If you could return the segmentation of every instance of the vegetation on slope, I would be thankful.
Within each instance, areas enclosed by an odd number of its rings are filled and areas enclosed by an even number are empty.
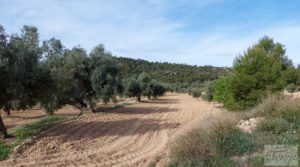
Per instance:
[[[206,93],[202,96],[209,101],[212,100],[223,103],[225,107],[231,110],[241,110],[253,107],[263,99],[269,95],[279,93],[285,88],[291,92],[296,90],[300,85],[300,67],[295,68],[291,60],[285,55],[285,49],[281,43],[275,43],[270,37],[264,37],[259,40],[259,42],[248,49],[244,54],[237,57],[234,61],[232,71],[226,75],[212,82],[208,83],[202,90]]]
[[[288,89],[292,91],[296,90],[297,85],[300,85],[300,68],[295,68],[292,63],[285,54],[285,50],[282,44],[276,43],[268,37],[263,37],[259,42],[248,49],[243,55],[236,58],[232,71],[229,75],[224,76],[215,81],[208,83],[203,89],[205,93],[201,96],[210,101],[213,100],[223,103],[225,107],[229,109],[246,111],[242,114],[247,118],[255,118],[259,117],[263,120],[258,122],[255,130],[249,133],[238,127],[238,120],[219,123],[209,130],[197,129],[178,139],[171,149],[170,161],[169,166],[179,166],[183,167],[202,166],[222,167],[241,166],[264,166],[263,151],[265,145],[281,144],[288,145],[296,145],[300,146],[300,99],[295,99],[281,95],[283,89],[288,85]]]
[[[290,97],[282,96],[271,96],[250,111],[246,112],[248,117],[262,117],[263,119],[252,133],[246,133],[237,127],[238,120],[234,121],[230,120],[218,123],[214,127],[209,130],[205,129],[196,129],[179,138],[172,147],[171,152],[169,166],[192,167],[207,167],[205,166],[217,167],[250,166],[257,167],[255,166],[263,167],[264,165],[263,157],[264,145],[280,144],[291,145],[296,145],[300,146],[300,99],[291,99]],[[244,161],[241,157],[246,157]]]
[[[126,77],[134,75],[138,75],[143,72],[149,73],[153,78],[159,81],[166,83],[186,83],[190,84],[194,82],[198,82],[202,83],[203,82],[217,79],[221,76],[227,74],[230,70],[230,68],[224,67],[202,66],[194,66],[182,64],[169,63],[151,62],[139,59],[126,58],[122,57],[115,57],[120,64],[122,69],[122,76]]]

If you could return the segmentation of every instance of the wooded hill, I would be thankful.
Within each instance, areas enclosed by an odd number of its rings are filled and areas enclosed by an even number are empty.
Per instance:
[[[182,83],[186,83],[201,82],[214,80],[219,78],[218,77],[228,73],[231,69],[227,67],[199,66],[194,66],[183,64],[179,64],[163,62],[150,62],[145,60],[128,58],[122,57],[114,57],[120,63],[121,67],[121,72],[124,78],[134,75],[138,75],[143,72],[149,73],[153,78],[162,82],[167,83],[176,83],[174,82]]]

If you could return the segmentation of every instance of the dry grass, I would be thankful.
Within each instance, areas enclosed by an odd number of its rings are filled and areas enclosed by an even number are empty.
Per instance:
[[[221,122],[216,124],[208,131],[204,129],[196,129],[190,132],[186,135],[178,139],[174,144],[171,150],[171,154],[169,166],[205,166],[214,166],[218,167],[222,166],[225,167],[234,166],[234,162],[229,158],[232,156],[241,155],[253,151],[253,143],[250,135],[243,132],[237,128],[233,122],[229,121]]]
[[[219,123],[209,130],[199,128],[178,139],[174,144],[171,150],[171,160],[169,166],[216,166],[220,167],[235,166],[239,165],[244,166],[263,166],[263,158],[261,153],[263,152],[264,145],[275,144],[300,145],[300,99],[294,98],[287,96],[279,95],[281,96],[271,96],[267,98],[260,104],[245,113],[246,117],[263,117],[263,120],[259,122],[256,129],[250,134],[240,131],[236,126],[236,122],[229,120]]]

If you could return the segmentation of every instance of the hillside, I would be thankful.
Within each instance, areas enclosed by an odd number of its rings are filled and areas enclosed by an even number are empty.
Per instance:
[[[204,81],[214,80],[218,78],[218,77],[227,73],[231,70],[227,67],[200,66],[194,66],[183,64],[179,64],[163,62],[164,63],[158,62],[150,62],[145,60],[128,58],[122,57],[115,57],[120,64],[122,69],[121,71],[124,77],[133,75],[137,75],[143,72],[147,72],[154,78],[160,81],[168,83],[180,82],[181,83],[203,82]]]

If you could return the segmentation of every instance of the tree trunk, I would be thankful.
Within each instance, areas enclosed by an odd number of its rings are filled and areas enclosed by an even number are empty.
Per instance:
[[[1,114],[0,115],[0,133],[1,131],[5,139],[6,138],[8,137],[7,130],[2,119]]]
[[[141,100],[141,96],[139,95],[137,95],[137,101],[140,102]]]
[[[96,111],[93,105],[90,105],[90,108],[94,114]]]
[[[149,101],[151,98],[151,96],[150,95],[147,96],[148,98]]]
[[[9,109],[4,111],[6,112],[8,116],[12,114],[11,113],[10,111],[12,110]]]
[[[92,112],[95,113],[96,111],[96,109],[95,109],[91,99],[88,100],[88,105]]]
[[[9,117],[10,113],[11,114],[10,110],[11,112],[11,107],[12,107],[10,103],[9,103],[5,105],[3,109]]]

